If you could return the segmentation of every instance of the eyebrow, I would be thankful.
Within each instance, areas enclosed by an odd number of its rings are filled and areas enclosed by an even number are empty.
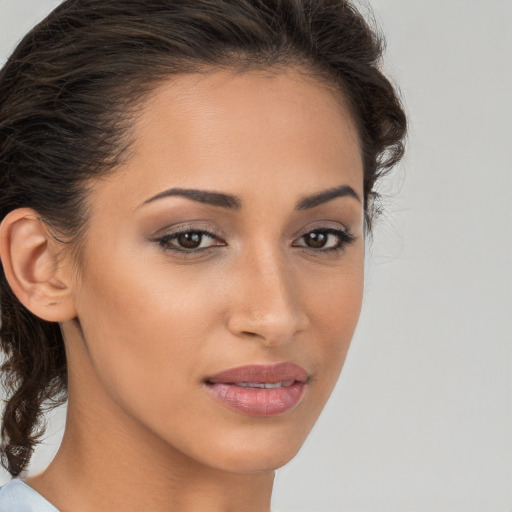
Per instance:
[[[215,206],[237,210],[241,208],[241,200],[237,197],[233,195],[217,192],[194,189],[172,188],[159,193],[143,202],[140,206],[142,206],[160,199],[173,196],[180,196],[199,202]]]
[[[327,202],[339,197],[351,197],[362,203],[361,199],[354,189],[347,185],[341,185],[341,186],[330,188],[315,194],[303,197],[297,204],[295,210],[306,210]]]
[[[197,202],[208,204],[214,206],[237,210],[241,209],[242,205],[241,199],[234,195],[218,192],[195,189],[171,188],[155,195],[143,202],[140,207],[160,199],[175,196],[184,197]],[[339,197],[352,197],[361,203],[361,199],[354,189],[348,185],[341,185],[341,186],[330,188],[320,192],[301,198],[295,206],[295,210],[307,210],[315,207]]]

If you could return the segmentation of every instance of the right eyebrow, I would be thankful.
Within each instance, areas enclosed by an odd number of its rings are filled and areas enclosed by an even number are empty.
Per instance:
[[[143,202],[139,207],[163,198],[173,196],[180,196],[199,202],[209,204],[215,206],[237,210],[241,209],[241,200],[236,196],[224,193],[193,189],[172,188],[159,193]]]

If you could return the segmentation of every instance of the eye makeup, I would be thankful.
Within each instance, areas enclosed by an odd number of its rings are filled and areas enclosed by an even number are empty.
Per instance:
[[[206,230],[186,225],[178,228],[171,232],[159,237],[155,238],[154,242],[158,243],[164,251],[171,251],[175,254],[184,256],[185,257],[210,253],[218,247],[223,247],[227,246],[226,241],[221,238],[216,230]],[[356,237],[347,229],[341,229],[330,227],[317,226],[301,235],[292,246],[317,253],[336,254],[343,252],[346,247],[355,241]],[[296,242],[302,240],[304,244],[296,245]]]

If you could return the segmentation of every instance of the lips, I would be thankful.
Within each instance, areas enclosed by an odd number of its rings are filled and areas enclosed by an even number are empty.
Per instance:
[[[290,363],[282,363],[274,365],[249,365],[229,369],[209,377],[205,381],[206,388],[214,399],[230,409],[243,414],[260,417],[265,416],[274,416],[282,414],[296,407],[302,399],[307,388],[308,374],[306,370],[297,365]]]

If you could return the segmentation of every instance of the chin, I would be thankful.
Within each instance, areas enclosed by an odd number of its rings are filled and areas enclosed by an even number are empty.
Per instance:
[[[223,458],[220,464],[216,464],[217,469],[235,473],[255,473],[275,471],[285,465],[292,460],[299,451],[300,446],[293,450],[284,451],[281,453],[264,453],[260,452],[256,454],[250,453],[238,453],[230,457]]]
[[[300,435],[282,430],[268,427],[268,431],[263,434],[254,433],[248,436],[242,436],[238,439],[224,440],[209,453],[210,465],[224,471],[240,473],[253,473],[274,471],[285,465],[297,455],[305,440],[304,433],[300,431]]]

